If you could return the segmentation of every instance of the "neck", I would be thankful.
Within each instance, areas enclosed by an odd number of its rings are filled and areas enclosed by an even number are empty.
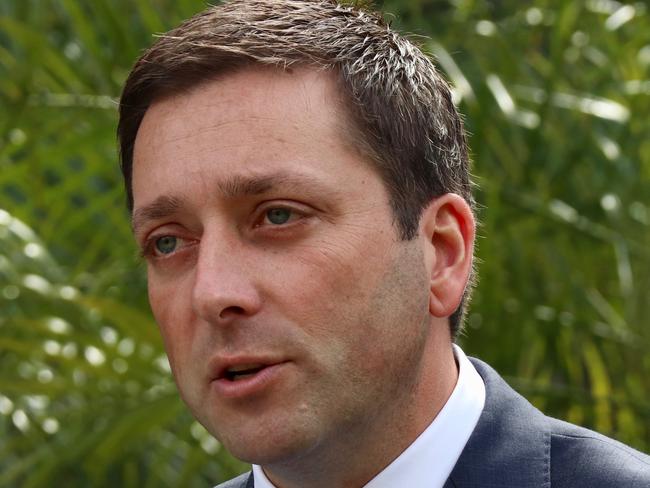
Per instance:
[[[425,346],[420,369],[416,375],[410,395],[405,395],[389,405],[379,405],[375,411],[369,412],[362,423],[356,422],[343,433],[339,433],[336,442],[323,442],[311,451],[292,461],[278,465],[263,466],[264,472],[277,488],[339,488],[362,487],[396,459],[431,424],[451,395],[458,379],[458,372],[449,335],[432,334]]]

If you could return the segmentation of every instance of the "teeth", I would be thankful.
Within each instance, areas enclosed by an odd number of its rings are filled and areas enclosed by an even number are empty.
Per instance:
[[[243,374],[238,374],[232,375],[231,380],[233,381],[237,381],[251,376],[255,374],[256,373],[245,373]]]
[[[259,364],[242,364],[244,365],[233,366],[227,369],[227,373],[234,374],[245,371],[254,370],[260,369],[263,366]]]

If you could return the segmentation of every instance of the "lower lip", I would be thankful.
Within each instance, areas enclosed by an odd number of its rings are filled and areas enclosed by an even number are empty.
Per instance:
[[[287,363],[277,363],[266,367],[253,375],[234,381],[223,378],[213,380],[212,384],[218,395],[224,398],[235,399],[247,397],[259,393],[270,386],[273,382],[277,380],[283,368]]]

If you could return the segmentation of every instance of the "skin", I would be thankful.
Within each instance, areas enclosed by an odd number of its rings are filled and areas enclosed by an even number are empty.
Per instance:
[[[401,242],[395,227],[386,189],[369,161],[342,137],[344,115],[337,102],[337,88],[330,74],[303,69],[292,72],[258,68],[239,71],[151,105],[136,137],[133,174],[134,232],[148,263],[149,299],[161,331],[179,392],[197,419],[239,459],[262,465],[268,477],[279,487],[361,487],[400,454],[433,420],[452,392],[457,376],[447,319],[459,303],[470,270],[474,232],[473,215],[461,197],[449,194],[437,198],[424,210],[416,238]],[[233,398],[222,394],[214,383],[214,363],[230,357],[254,357],[280,363],[268,383],[251,394]]]

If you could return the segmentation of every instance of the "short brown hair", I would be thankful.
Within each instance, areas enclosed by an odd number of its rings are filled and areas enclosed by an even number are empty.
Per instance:
[[[389,191],[395,223],[403,239],[412,239],[416,234],[421,212],[434,197],[451,192],[459,194],[473,207],[466,139],[462,121],[453,103],[450,89],[429,58],[410,40],[391,29],[381,16],[359,5],[342,5],[334,0],[230,0],[221,5],[210,7],[159,38],[137,61],[127,80],[120,100],[118,133],[121,161],[129,210],[134,210],[131,180],[134,144],[138,129],[148,107],[155,101],[191,88],[223,74],[255,64],[287,69],[293,66],[309,66],[332,71],[337,77],[355,132],[359,149],[371,159]],[[464,310],[471,288],[469,284],[458,310],[450,317],[451,336],[456,336],[461,328]]]

